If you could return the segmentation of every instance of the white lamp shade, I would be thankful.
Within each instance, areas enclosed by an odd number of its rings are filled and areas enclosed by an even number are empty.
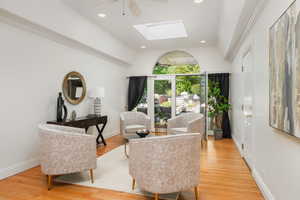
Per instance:
[[[87,95],[91,98],[101,98],[105,96],[105,89],[101,87],[97,87],[92,89],[88,92],[90,93]]]

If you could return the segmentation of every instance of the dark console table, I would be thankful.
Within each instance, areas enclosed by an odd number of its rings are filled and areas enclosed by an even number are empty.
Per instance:
[[[106,143],[102,133],[107,123],[107,116],[101,116],[99,117],[83,117],[77,118],[74,120],[68,120],[61,122],[54,121],[50,121],[46,122],[49,124],[53,124],[57,125],[75,127],[80,128],[84,128],[86,131],[87,133],[88,128],[95,125],[98,131],[98,135],[96,140],[97,144],[100,144],[99,140],[101,136],[101,139],[103,144],[106,145]],[[99,125],[102,124],[102,126],[100,130]]]

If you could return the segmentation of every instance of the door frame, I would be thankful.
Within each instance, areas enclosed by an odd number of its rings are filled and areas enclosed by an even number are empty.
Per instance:
[[[254,80],[253,71],[254,59],[253,55],[252,46],[249,46],[243,55],[242,60],[242,81],[243,79],[242,97],[241,102],[242,100],[242,105],[241,110],[243,118],[242,135],[242,155],[244,159],[248,165],[252,170],[253,166],[253,136],[254,130],[253,115],[254,95],[254,91],[253,84]],[[247,79],[244,77],[249,76],[249,73],[245,66],[245,63],[246,59],[249,59],[251,71],[250,73],[251,79],[250,85],[251,95],[252,100],[251,105],[247,105],[246,101],[246,97],[247,95],[244,89],[245,89]],[[251,120],[251,124],[249,124],[250,119]],[[246,57],[250,56],[250,58]]]
[[[168,74],[156,75],[148,76],[147,83],[147,92],[148,112],[149,117],[150,115],[151,121],[151,127],[152,131],[155,131],[155,122],[154,115],[155,117],[154,104],[154,81],[157,80],[169,80],[171,81],[171,85],[172,95],[171,100],[172,104],[171,109],[172,114],[171,115],[172,118],[176,117],[176,77],[181,76],[201,76],[205,77],[205,111],[204,115],[205,119],[205,134],[207,138],[207,131],[208,125],[207,127],[208,114],[207,110],[208,86],[208,73],[204,72],[205,73],[189,74]]]
[[[156,75],[148,78],[147,84],[148,90],[147,89],[147,94],[148,108],[149,106],[148,113],[149,117],[150,115],[151,121],[151,127],[152,131],[155,131],[155,120],[154,115],[155,117],[154,100],[154,91],[155,93],[154,82],[157,80],[167,80],[171,81],[171,85],[172,95],[171,100],[172,104],[171,109],[171,116],[172,118],[175,117],[176,113],[176,76],[172,75]]]

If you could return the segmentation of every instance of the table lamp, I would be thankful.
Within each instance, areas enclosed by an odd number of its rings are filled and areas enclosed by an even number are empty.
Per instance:
[[[101,97],[102,99],[105,95],[105,89],[102,87],[98,87],[94,88],[90,90],[88,95],[89,97],[94,99],[94,114],[97,116],[101,116]]]

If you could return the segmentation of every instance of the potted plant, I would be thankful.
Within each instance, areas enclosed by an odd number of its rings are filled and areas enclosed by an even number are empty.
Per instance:
[[[221,89],[219,85],[219,83],[211,81],[208,82],[209,87],[208,92],[208,115],[211,119],[212,125],[214,132],[215,139],[222,139],[223,135],[222,126],[223,113],[229,111],[231,107],[232,106],[228,103],[228,99],[221,94]]]

